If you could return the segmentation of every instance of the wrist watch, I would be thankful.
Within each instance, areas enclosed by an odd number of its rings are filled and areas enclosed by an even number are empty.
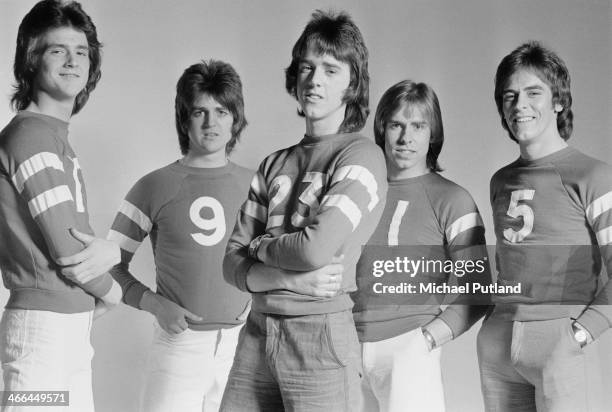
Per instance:
[[[428,330],[424,328],[421,328],[422,333],[428,343],[429,351],[431,351],[436,348],[436,342],[434,338]]]
[[[580,345],[580,347],[583,347],[588,343],[589,339],[589,335],[586,329],[574,321],[572,324],[573,334],[574,332],[574,338]]]
[[[271,237],[271,235],[267,234],[263,234],[253,239],[250,243],[248,249],[248,256],[256,260],[259,260],[257,256],[257,254],[259,247],[261,243],[264,238]]]

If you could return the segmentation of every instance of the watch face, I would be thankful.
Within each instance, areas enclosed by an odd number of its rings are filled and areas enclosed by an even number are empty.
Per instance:
[[[574,335],[575,338],[578,342],[583,343],[587,341],[587,338],[586,331],[583,330],[579,330],[575,332]]]

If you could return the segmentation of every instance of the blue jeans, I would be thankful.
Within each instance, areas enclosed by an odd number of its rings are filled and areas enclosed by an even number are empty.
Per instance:
[[[361,405],[360,382],[362,373],[359,344],[351,311],[337,313],[288,317],[251,312],[240,334],[235,357],[223,398],[220,410],[233,412],[242,411],[323,411],[327,412],[358,411]]]
[[[537,321],[507,321],[492,317],[484,321],[478,335],[477,346],[485,410],[499,412],[564,412],[589,411],[587,391],[587,364],[584,351],[573,336],[570,318],[565,318]]]

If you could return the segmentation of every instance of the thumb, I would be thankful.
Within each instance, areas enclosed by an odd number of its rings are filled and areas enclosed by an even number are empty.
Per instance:
[[[70,228],[70,234],[76,239],[86,245],[90,244],[95,238],[94,236],[81,232],[78,230],[74,228]]]
[[[183,309],[185,317],[193,321],[194,321],[198,322],[203,320],[203,318],[185,309]]]

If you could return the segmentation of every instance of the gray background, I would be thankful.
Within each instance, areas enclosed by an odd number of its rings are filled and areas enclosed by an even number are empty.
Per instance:
[[[290,61],[290,50],[314,8],[347,10],[361,29],[370,51],[371,99],[372,112],[386,87],[405,78],[427,82],[436,90],[441,103],[446,139],[440,160],[446,176],[470,190],[484,217],[489,244],[494,243],[487,185],[494,171],[518,157],[518,149],[501,128],[492,95],[494,70],[502,57],[522,42],[532,39],[541,40],[563,56],[572,74],[575,121],[571,144],[592,156],[612,163],[612,88],[612,5],[607,0],[504,0],[321,1],[243,0],[229,1],[136,1],[102,0],[81,2],[96,24],[104,46],[103,77],[84,110],[71,121],[71,140],[82,164],[87,185],[92,224],[97,233],[104,236],[124,195],[139,177],[180,157],[174,126],[173,100],[175,84],[183,69],[201,59],[216,58],[231,62],[243,78],[247,118],[250,123],[232,159],[237,163],[253,168],[271,151],[298,142],[304,130],[303,122],[295,113],[296,103],[284,90],[284,69]],[[98,411],[134,411],[142,380],[142,370],[152,334],[152,316],[122,306],[95,323],[92,340],[95,347],[94,374],[95,399]],[[443,369],[449,412],[482,411],[476,358],[474,329],[444,348]],[[0,0],[0,103],[0,125],[6,124],[13,115],[8,106],[13,79],[12,66],[18,23],[36,1]],[[149,286],[153,284],[152,254],[147,240],[136,255],[132,268]],[[612,347],[612,333],[606,333],[598,346],[589,349],[603,358],[602,370],[611,370],[612,356],[603,349]],[[604,374],[596,374],[591,385],[597,398],[603,397]],[[372,116],[363,132],[372,137]],[[0,305],[6,302],[7,290],[0,289]]]

